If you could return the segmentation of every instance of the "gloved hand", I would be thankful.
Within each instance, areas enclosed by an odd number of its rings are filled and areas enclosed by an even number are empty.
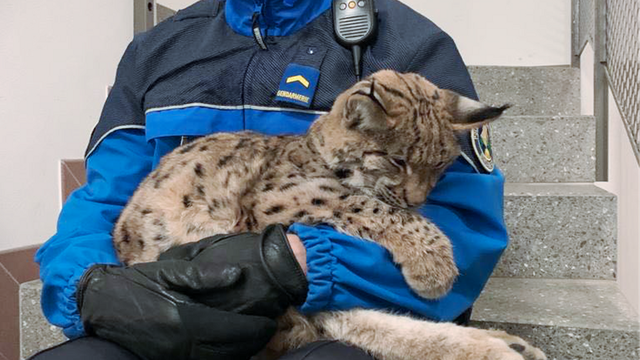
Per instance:
[[[291,249],[283,225],[269,225],[262,233],[246,233],[227,235],[219,235],[207,238],[195,243],[180,245],[161,254],[159,260],[185,259],[198,266],[207,266],[229,264],[238,264],[242,270],[243,277],[228,290],[204,292],[200,291],[192,292],[186,290],[185,294],[202,303],[215,308],[236,313],[274,317],[281,315],[289,307],[303,304],[306,299],[308,288],[306,277]]]
[[[282,225],[269,226],[262,234],[250,233],[216,236],[194,243],[178,246],[163,254],[157,262],[139,264],[128,267],[97,265],[89,269],[79,281],[76,294],[79,310],[86,332],[112,341],[126,348],[146,360],[165,359],[246,359],[264,347],[275,331],[276,325],[272,319],[282,314],[289,306],[304,303],[307,291],[306,278],[291,250]]]
[[[268,317],[244,315],[212,308],[194,301],[182,293],[200,293],[233,291],[243,277],[240,268],[223,264],[196,264],[182,260],[169,260],[124,267],[97,265],[89,269],[78,283],[77,299],[79,310],[86,332],[117,343],[145,360],[221,359],[226,360],[248,359],[263,348],[276,331],[276,322]]]

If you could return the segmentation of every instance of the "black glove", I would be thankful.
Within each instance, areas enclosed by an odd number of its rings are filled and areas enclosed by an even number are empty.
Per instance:
[[[307,296],[308,286],[305,274],[296,259],[289,245],[283,225],[270,225],[261,234],[245,233],[230,235],[219,235],[207,238],[195,243],[185,244],[171,249],[160,255],[160,260],[185,259],[198,266],[230,264],[238,264],[242,270],[243,277],[227,291],[195,292],[184,292],[193,299],[212,307],[237,313],[275,317],[281,315],[289,307],[303,304]]]
[[[233,360],[248,359],[263,348],[276,331],[276,322],[268,317],[243,315],[212,308],[194,301],[183,293],[233,292],[243,276],[241,269],[228,263],[198,264],[183,260],[168,260],[123,267],[96,265],[89,269],[79,281],[76,295],[79,310],[86,332],[117,343],[145,360],[169,359],[173,360],[200,359]]]

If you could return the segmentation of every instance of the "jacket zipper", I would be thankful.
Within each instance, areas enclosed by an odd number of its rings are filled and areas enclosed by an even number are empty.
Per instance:
[[[259,21],[260,12],[256,11],[253,15],[252,22],[252,32],[255,40],[259,47],[263,50],[268,50],[263,36],[260,28]]]

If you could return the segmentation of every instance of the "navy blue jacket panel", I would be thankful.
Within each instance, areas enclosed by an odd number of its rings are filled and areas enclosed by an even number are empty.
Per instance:
[[[335,97],[355,82],[350,51],[337,44],[333,36],[331,11],[319,6],[304,6],[309,0],[294,1],[300,8],[268,6],[281,0],[230,0],[226,4],[213,0],[203,0],[134,39],[119,64],[115,82],[87,148],[87,183],[71,195],[60,215],[57,232],[37,253],[43,285],[42,305],[45,314],[52,323],[62,327],[69,338],[80,336],[84,333],[75,302],[75,284],[87,267],[97,263],[118,264],[110,234],[118,215],[141,180],[157,165],[160,158],[189,138],[221,131],[252,130],[268,134],[303,133],[315,118],[329,110]],[[290,229],[299,235],[307,248],[310,288],[307,302],[300,308],[305,313],[357,307],[394,309],[433,319],[450,321],[472,305],[489,277],[507,243],[502,211],[504,180],[499,170],[485,174],[472,153],[468,133],[460,137],[464,153],[444,174],[421,211],[449,236],[454,246],[454,255],[461,274],[450,294],[436,301],[425,301],[412,292],[386,250],[374,243],[341,234],[330,228],[295,225]],[[378,0],[379,28],[377,38],[363,53],[363,76],[385,68],[420,73],[439,86],[475,98],[475,92],[467,71],[451,38],[426,19],[395,0]],[[306,102],[287,101],[278,96],[281,80],[293,65],[314,75],[315,90]],[[267,48],[263,50],[245,29],[251,6],[229,6],[243,2],[267,6],[258,18]],[[295,9],[316,14],[310,18],[296,17]]]

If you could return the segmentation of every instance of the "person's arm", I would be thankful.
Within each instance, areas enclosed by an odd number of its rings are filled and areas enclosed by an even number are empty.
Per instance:
[[[429,196],[427,202],[421,209],[421,213],[435,223],[452,241],[454,252],[454,258],[461,274],[449,294],[438,300],[426,300],[421,298],[410,289],[388,251],[377,244],[342,234],[329,227],[312,227],[299,224],[293,225],[289,230],[298,234],[307,248],[309,291],[306,303],[300,309],[307,314],[319,311],[347,309],[355,307],[394,309],[400,311],[409,311],[436,320],[451,321],[473,305],[507,245],[508,238],[503,218],[503,176],[497,168],[491,174],[478,172],[478,166],[472,162],[473,158],[469,154],[460,157],[446,172]],[[425,39],[404,71],[419,73],[442,88],[453,90],[468,97],[478,99],[466,68],[451,38],[442,31]],[[468,136],[461,136],[461,141],[469,141]],[[468,144],[460,144],[468,150]]]
[[[103,108],[99,121],[94,130],[85,161],[87,181],[85,185],[73,192],[65,203],[59,216],[56,234],[39,249],[35,259],[40,265],[40,276],[43,282],[43,289],[41,302],[44,314],[51,323],[63,328],[65,335],[73,339],[84,333],[75,298],[77,282],[87,269],[95,264],[119,264],[112,242],[111,232],[115,222],[125,204],[140,182],[151,171],[154,148],[146,141],[144,131],[144,115],[137,67],[137,49],[140,38],[135,38],[127,48],[118,66],[115,81]]]
[[[87,174],[87,183],[72,193],[64,205],[59,217],[57,233],[37,251],[36,260],[40,265],[40,275],[43,282],[43,288],[41,301],[44,314],[52,324],[63,328],[65,335],[71,338],[81,336],[84,332],[78,311],[75,297],[77,282],[87,269],[96,264],[119,264],[112,242],[111,232],[119,214],[138,184],[151,169],[153,154],[153,148],[147,144],[143,130],[119,130],[104,139],[86,160]]]

